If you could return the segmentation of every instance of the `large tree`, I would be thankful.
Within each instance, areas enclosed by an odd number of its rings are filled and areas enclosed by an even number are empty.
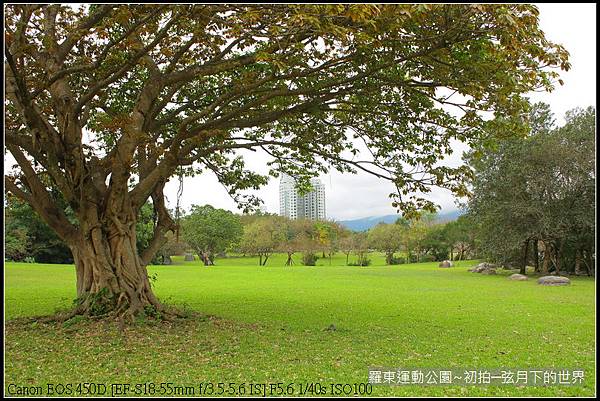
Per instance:
[[[575,271],[583,270],[583,264],[587,265],[590,274],[594,252],[595,206],[595,110],[591,107],[585,110],[577,109],[566,114],[566,125],[555,129],[549,106],[544,104],[534,104],[531,119],[531,134],[526,137],[504,142],[495,149],[488,149],[479,157],[475,156],[476,150],[469,156],[475,169],[472,195],[468,205],[470,217],[478,222],[476,232],[480,239],[480,249],[485,257],[498,262],[520,266],[524,274],[533,253],[533,262],[537,269],[546,273],[552,266],[558,274],[561,270]],[[539,262],[539,254],[543,255],[542,267]]]
[[[277,216],[267,216],[256,220],[250,224],[244,227],[243,237],[241,238],[240,248],[243,253],[259,256],[259,266],[265,266],[269,257],[277,250],[286,239],[287,229],[283,223],[281,217]]]
[[[395,264],[394,257],[394,253],[400,251],[404,243],[404,237],[405,231],[401,225],[397,224],[390,224],[380,223],[368,231],[368,242],[371,247],[385,253],[385,258],[386,264],[390,265]]]
[[[255,206],[256,198],[243,196],[240,191],[266,184],[268,177],[247,171],[237,149],[261,149],[273,158],[271,175],[286,171],[307,186],[309,178],[332,167],[344,171],[363,170],[393,182],[398,190],[393,204],[401,208],[432,207],[431,201],[405,196],[416,191],[427,192],[432,184],[463,193],[466,168],[451,168],[439,162],[455,138],[471,144],[480,140],[487,118],[477,111],[504,116],[508,126],[522,113],[526,103],[520,95],[535,88],[551,89],[556,72],[547,67],[569,68],[567,51],[546,39],[538,24],[538,10],[532,5],[146,5],[18,5],[5,7],[6,146],[17,166],[5,179],[7,190],[29,203],[71,248],[76,264],[78,297],[81,301],[74,313],[86,313],[101,299],[106,311],[133,316],[150,307],[164,309],[151,290],[145,266],[175,225],[165,208],[164,185],[174,175],[211,171],[243,206]],[[144,251],[138,254],[135,230],[137,212],[150,197],[157,217],[153,238]],[[76,223],[69,221],[49,189],[59,190],[76,216]],[[367,145],[369,157],[362,161],[356,155],[360,146]]]
[[[464,259],[466,255],[474,255],[475,251],[475,237],[474,233],[475,229],[471,220],[468,215],[464,214],[453,221],[448,222],[444,227],[444,235],[447,241],[449,248],[451,260],[455,260],[455,255],[459,261]],[[454,252],[456,249],[456,255]]]
[[[243,228],[238,216],[227,210],[215,208],[209,205],[199,206],[194,205],[188,215],[183,219],[182,226],[182,237],[188,245],[192,247],[202,261],[204,262],[205,266],[214,265],[214,259],[216,255],[223,252],[239,243],[243,234]]]

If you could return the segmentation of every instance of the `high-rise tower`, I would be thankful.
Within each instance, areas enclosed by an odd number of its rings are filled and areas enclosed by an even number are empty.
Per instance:
[[[326,218],[325,202],[325,187],[319,179],[311,179],[312,190],[308,193],[304,195],[300,195],[296,189],[294,179],[288,175],[282,174],[279,188],[280,204],[280,215],[293,219],[301,219],[303,218],[315,220],[323,220]]]

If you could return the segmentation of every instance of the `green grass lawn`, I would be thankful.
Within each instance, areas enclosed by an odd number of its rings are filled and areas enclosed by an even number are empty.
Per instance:
[[[374,257],[373,267],[344,267],[345,256],[340,254],[332,260],[320,259],[317,267],[284,266],[284,255],[274,255],[266,267],[259,267],[256,258],[220,258],[212,268],[175,258],[175,266],[149,266],[149,273],[156,276],[155,289],[159,297],[170,304],[184,306],[207,316],[173,323],[137,324],[120,331],[114,323],[42,324],[16,318],[48,314],[69,306],[75,296],[75,274],[73,266],[5,263],[5,384],[45,387],[47,383],[171,383],[175,386],[194,386],[196,396],[200,395],[200,383],[214,383],[214,395],[219,392],[218,383],[235,383],[236,390],[244,382],[247,396],[251,383],[292,383],[297,396],[300,384],[321,383],[329,396],[332,383],[367,383],[369,366],[422,369],[501,369],[524,370],[540,368],[584,369],[584,385],[571,386],[525,387],[507,386],[372,386],[372,395],[469,396],[562,396],[595,394],[595,281],[588,278],[572,278],[572,286],[540,287],[533,278],[526,282],[509,281],[506,272],[493,277],[466,272],[476,262],[467,260],[450,269],[439,269],[436,263],[384,266],[381,255]],[[324,330],[333,323],[335,331]]]

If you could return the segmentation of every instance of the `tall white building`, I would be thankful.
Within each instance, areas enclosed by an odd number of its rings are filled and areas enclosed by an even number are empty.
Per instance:
[[[326,218],[325,203],[325,187],[319,179],[311,179],[312,190],[308,193],[304,195],[300,195],[296,189],[294,179],[288,175],[282,174],[279,188],[280,204],[280,215],[293,219],[300,219],[323,220]]]

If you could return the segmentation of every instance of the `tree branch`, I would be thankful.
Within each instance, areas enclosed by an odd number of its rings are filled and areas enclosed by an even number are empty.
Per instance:
[[[153,190],[152,198],[154,210],[158,218],[157,223],[154,229],[153,236],[148,247],[141,253],[140,257],[143,265],[148,265],[156,253],[166,241],[165,234],[169,231],[174,231],[176,228],[176,224],[172,219],[165,205],[165,200],[163,192],[164,188],[164,181]]]
[[[15,146],[7,143],[7,147],[19,165],[25,177],[25,181],[31,193],[22,199],[30,203],[38,213],[51,228],[55,230],[64,241],[68,243],[72,243],[76,236],[77,228],[70,223],[63,211],[57,208],[38,176],[23,153]],[[26,193],[20,190],[13,181],[9,188],[17,190],[14,195],[21,196]]]
[[[57,54],[57,59],[61,65],[74,45],[83,37],[89,33],[90,28],[94,27],[98,23],[112,11],[113,7],[112,5],[101,5],[96,12],[80,23],[67,37],[59,46]]]
[[[79,114],[84,105],[92,99],[97,93],[122,77],[132,68],[136,65],[139,60],[143,57],[163,39],[167,36],[169,29],[174,25],[177,20],[177,14],[169,20],[161,30],[157,33],[155,37],[150,43],[139,50],[133,55],[127,59],[127,62],[122,65],[118,70],[110,74],[105,78],[101,80],[84,94],[80,98],[75,107],[76,114]],[[164,87],[165,82],[162,82]]]

